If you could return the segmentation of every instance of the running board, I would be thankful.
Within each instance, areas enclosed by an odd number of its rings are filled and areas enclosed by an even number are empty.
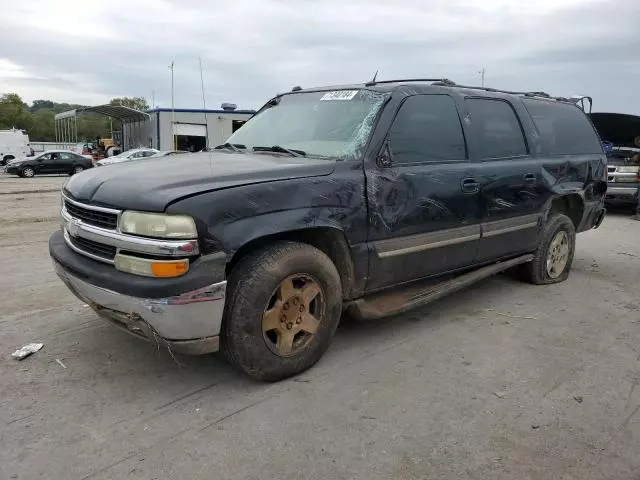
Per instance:
[[[351,301],[347,308],[349,314],[359,320],[371,320],[401,313],[414,308],[425,305],[468,286],[480,280],[518,265],[532,261],[534,257],[531,253],[508,260],[488,265],[458,276],[436,283],[431,282],[427,286],[423,283],[399,288],[389,292],[383,292]]]

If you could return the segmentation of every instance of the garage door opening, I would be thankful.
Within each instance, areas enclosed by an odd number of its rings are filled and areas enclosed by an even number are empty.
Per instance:
[[[207,128],[205,124],[182,123],[176,123],[173,127],[175,149],[184,151],[195,152],[200,151],[206,148],[207,132]]]
[[[202,136],[176,135],[175,138],[175,143],[178,150],[192,152],[197,152],[202,150],[206,148],[206,137]]]

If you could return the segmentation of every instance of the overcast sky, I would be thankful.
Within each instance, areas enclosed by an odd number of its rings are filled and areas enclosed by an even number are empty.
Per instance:
[[[16,92],[29,102],[35,99],[51,99],[59,102],[101,104],[116,96],[145,96],[150,102],[154,90],[156,106],[170,107],[170,73],[168,65],[175,60],[175,107],[198,108],[202,105],[198,59],[202,57],[207,106],[215,109],[224,101],[237,103],[240,108],[257,108],[271,96],[299,84],[304,87],[366,81],[379,69],[379,79],[444,76],[462,84],[480,84],[479,69],[486,68],[485,84],[506,89],[543,90],[556,95],[588,94],[594,96],[594,111],[611,111],[640,114],[640,0],[370,0],[163,0],[93,0],[84,2],[65,0],[0,0],[2,23],[0,30],[0,92]]]

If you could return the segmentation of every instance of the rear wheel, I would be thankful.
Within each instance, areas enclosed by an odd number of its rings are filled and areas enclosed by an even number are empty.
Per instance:
[[[78,165],[73,168],[73,173],[74,175],[79,173],[83,171],[84,169],[84,167]]]
[[[16,158],[12,155],[8,155],[4,157],[0,163],[2,165],[8,165],[10,161],[15,159]]]
[[[300,373],[315,364],[328,348],[338,325],[342,309],[342,298],[340,278],[335,266],[325,254],[314,247],[299,243],[288,242],[277,244],[246,257],[232,271],[229,281],[229,293],[222,339],[223,349],[229,360],[255,379],[266,381],[276,381]]]
[[[566,215],[557,213],[551,214],[541,236],[541,240],[535,254],[534,261],[519,267],[519,277],[534,284],[549,284],[562,282],[568,278],[574,255],[576,234],[574,224]]]
[[[35,176],[35,170],[31,167],[26,167],[22,169],[22,176],[27,178],[31,178]]]

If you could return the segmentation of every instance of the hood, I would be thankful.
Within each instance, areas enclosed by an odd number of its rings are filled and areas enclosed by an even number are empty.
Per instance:
[[[326,175],[330,174],[335,167],[335,161],[264,154],[235,153],[222,151],[185,154],[152,159],[143,159],[91,169],[72,177],[64,188],[66,194],[78,201],[122,209],[131,209],[147,211],[164,211],[169,204],[184,197],[231,187],[271,181]]]
[[[97,161],[96,164],[98,164],[101,166],[124,162],[132,159],[125,157],[119,157],[115,156],[113,157],[109,157],[102,160]]]

